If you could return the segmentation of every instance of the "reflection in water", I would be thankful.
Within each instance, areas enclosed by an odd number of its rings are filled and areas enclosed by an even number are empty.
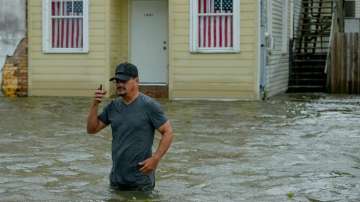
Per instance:
[[[360,98],[355,96],[285,95],[263,102],[216,102],[194,101],[161,101],[174,127],[175,139],[171,149],[159,165],[155,190],[152,194],[129,192],[120,192],[109,188],[108,177],[111,167],[111,136],[110,129],[106,129],[96,136],[86,135],[85,122],[90,104],[90,98],[18,98],[14,99],[0,98],[0,201],[37,200],[79,200],[124,201],[286,201],[291,199],[295,201],[360,201],[360,134],[359,130],[360,110]]]

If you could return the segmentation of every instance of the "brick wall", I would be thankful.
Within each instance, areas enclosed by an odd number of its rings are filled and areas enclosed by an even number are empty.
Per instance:
[[[2,88],[1,88],[6,96],[17,96],[21,97],[29,95],[28,94],[28,45],[27,38],[23,38],[25,39],[21,40],[15,51],[13,56],[8,56],[6,59],[2,74],[3,75]]]
[[[140,85],[139,91],[143,93],[154,98],[168,98],[168,86],[157,86],[145,85]]]

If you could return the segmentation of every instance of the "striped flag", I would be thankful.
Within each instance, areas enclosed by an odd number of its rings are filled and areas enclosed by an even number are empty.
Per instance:
[[[198,0],[198,48],[233,48],[233,0]]]
[[[83,0],[51,0],[51,32],[52,30],[51,36],[52,48],[83,48]]]

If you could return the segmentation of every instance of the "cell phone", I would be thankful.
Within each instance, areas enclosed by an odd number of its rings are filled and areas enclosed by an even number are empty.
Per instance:
[[[98,89],[98,90],[102,90],[102,85],[101,83]]]

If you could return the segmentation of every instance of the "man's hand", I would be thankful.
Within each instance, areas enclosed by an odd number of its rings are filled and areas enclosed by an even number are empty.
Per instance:
[[[103,122],[98,119],[98,114],[97,116],[98,110],[98,106],[101,101],[102,103],[102,99],[106,93],[106,91],[104,90],[102,90],[102,85],[100,85],[100,87],[95,91],[95,95],[93,103],[92,102],[91,106],[87,121],[87,130],[88,134],[95,134],[101,130],[102,129],[106,127],[106,126]]]
[[[102,90],[102,86],[99,87],[101,88],[98,88],[95,92],[95,102],[97,103],[101,103],[103,98],[106,94],[107,92],[104,90]]]
[[[158,164],[160,160],[161,159],[154,156],[151,157],[139,163],[140,166],[143,166],[138,170],[147,175],[149,174],[156,169]]]

